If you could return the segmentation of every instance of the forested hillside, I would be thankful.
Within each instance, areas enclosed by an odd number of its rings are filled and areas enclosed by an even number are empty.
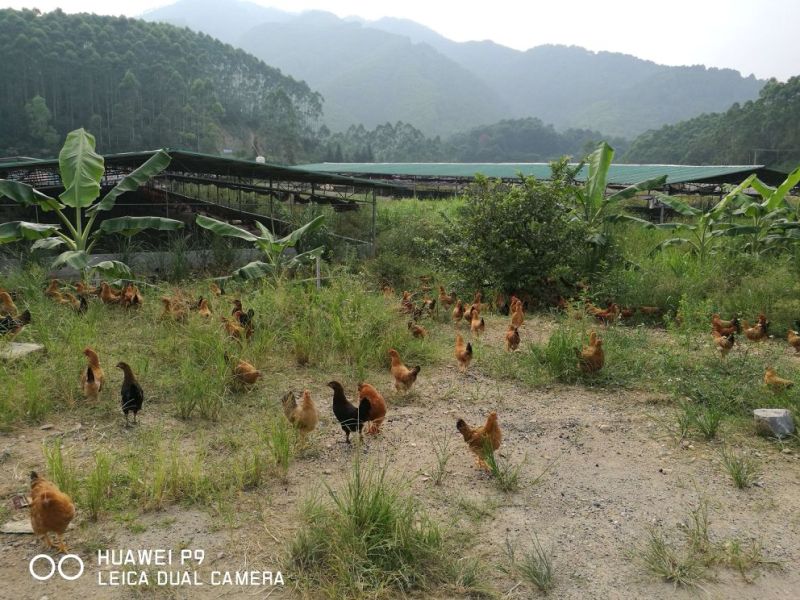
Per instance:
[[[443,138],[438,136],[430,138],[408,123],[384,124],[370,130],[361,125],[352,126],[343,132],[330,134],[325,127],[320,132],[321,161],[337,162],[545,162],[567,155],[579,158],[591,151],[599,141],[605,139],[622,153],[629,143],[621,138],[608,138],[597,131],[574,129],[560,132],[536,119],[505,120],[489,125],[474,127],[464,132]]]
[[[757,163],[780,167],[794,167],[800,160],[800,129],[797,125],[800,115],[800,77],[794,77],[785,83],[770,81],[762,90],[758,99],[741,105],[737,103],[723,113],[705,114],[693,119],[645,133],[636,139],[624,157],[628,162],[694,164],[746,164]]]
[[[322,98],[304,83],[295,80],[255,58],[203,34],[165,24],[84,14],[68,15],[59,10],[41,15],[38,11],[0,10],[0,131],[0,155],[53,155],[67,131],[83,126],[94,133],[103,152],[127,151],[175,145],[196,151],[216,152],[225,147],[252,154],[254,144],[271,160],[293,162],[314,147],[310,139],[322,108]]]

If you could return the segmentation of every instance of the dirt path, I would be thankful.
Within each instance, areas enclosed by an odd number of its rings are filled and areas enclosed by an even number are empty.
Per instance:
[[[679,445],[663,424],[673,418],[673,410],[661,395],[560,386],[531,390],[512,383],[491,381],[474,369],[464,378],[451,366],[424,370],[410,397],[395,397],[388,373],[374,374],[371,379],[386,395],[390,413],[382,435],[368,440],[363,456],[386,467],[445,527],[469,532],[476,542],[463,555],[482,557],[488,570],[482,577],[502,598],[536,598],[536,592],[496,569],[505,562],[505,539],[527,545],[533,532],[552,553],[556,582],[550,597],[568,599],[655,598],[796,599],[800,579],[800,499],[800,460],[796,452],[784,453],[772,443],[748,436],[744,441],[758,452],[763,474],[757,487],[737,491],[719,462],[719,447],[699,441]],[[0,598],[273,598],[293,597],[290,571],[285,573],[287,587],[100,587],[93,554],[100,548],[202,548],[207,560],[199,572],[207,580],[210,570],[277,570],[299,523],[298,512],[309,494],[323,492],[321,480],[336,488],[348,473],[355,448],[339,443],[342,433],[330,414],[330,390],[315,375],[304,373],[324,418],[311,449],[292,464],[287,482],[272,481],[257,490],[240,494],[231,513],[173,507],[139,516],[114,515],[96,525],[80,519],[67,538],[87,563],[87,573],[76,582],[32,582],[27,563],[41,548],[29,535],[0,535]],[[760,540],[767,558],[782,562],[783,568],[760,569],[751,584],[732,569],[717,569],[718,580],[704,584],[706,592],[678,589],[656,580],[640,566],[637,549],[645,540],[648,526],[658,527],[671,539],[680,539],[678,526],[702,500],[708,501],[711,539]],[[456,418],[479,423],[490,410],[497,410],[504,435],[501,456],[521,466],[521,489],[508,495],[497,490],[490,478],[474,469],[472,459],[455,428]],[[0,437],[0,449],[9,448],[9,454],[0,465],[0,496],[5,500],[26,488],[28,470],[41,465],[41,441],[53,431],[73,429],[75,422],[54,420],[54,430],[24,428]],[[65,443],[89,449],[114,442],[103,427],[86,425],[65,437]],[[442,486],[434,486],[430,476],[435,466],[433,438],[449,437],[452,454]],[[170,418],[150,410],[147,419]],[[734,432],[725,438],[729,445],[738,443]],[[26,511],[16,511],[12,518],[26,519]]]

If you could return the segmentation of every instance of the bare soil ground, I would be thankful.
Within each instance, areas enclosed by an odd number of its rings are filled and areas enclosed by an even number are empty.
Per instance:
[[[694,440],[681,443],[667,430],[675,410],[663,395],[642,391],[623,391],[556,385],[535,390],[509,381],[494,381],[481,373],[479,356],[467,376],[460,375],[454,364],[423,369],[411,395],[395,395],[388,372],[374,373],[369,379],[385,394],[390,412],[382,434],[367,438],[363,450],[340,443],[344,436],[330,411],[330,391],[324,384],[336,375],[307,370],[288,371],[247,394],[236,422],[187,424],[174,418],[164,398],[145,407],[140,430],[160,426],[186,437],[186,452],[192,452],[191,439],[244,429],[260,414],[257,398],[276,403],[282,386],[309,387],[323,418],[312,442],[292,463],[287,481],[272,480],[255,490],[240,493],[229,511],[174,505],[160,511],[110,515],[92,524],[81,514],[65,538],[86,563],[86,574],[77,581],[34,582],[28,571],[29,560],[43,548],[32,535],[0,534],[0,598],[283,598],[298,597],[284,561],[287,547],[299,525],[299,511],[308,495],[324,493],[323,482],[337,488],[348,474],[354,452],[387,468],[445,528],[470,531],[475,542],[462,555],[480,557],[486,567],[481,579],[502,598],[521,599],[540,595],[529,585],[498,570],[507,560],[504,551],[507,538],[526,546],[534,532],[552,556],[556,576],[551,598],[577,599],[652,598],[797,599],[800,582],[800,464],[799,454],[739,430],[726,433],[726,443],[755,449],[762,467],[758,486],[738,491],[720,464],[718,444]],[[708,500],[711,539],[760,540],[767,558],[781,564],[755,570],[750,583],[734,569],[715,568],[715,580],[703,583],[703,589],[681,589],[655,579],[639,562],[648,527],[660,528],[669,539],[680,539],[679,525],[702,500]],[[288,585],[274,587],[198,586],[164,587],[99,587],[95,555],[99,548],[202,548],[206,558],[198,576],[207,583],[211,570],[282,570]],[[23,427],[0,436],[0,451],[8,450],[0,464],[0,496],[7,505],[12,496],[26,491],[30,469],[43,470],[42,441],[62,431],[65,446],[76,460],[90,456],[93,448],[111,445],[138,433],[124,430],[117,414],[98,423],[78,420],[70,411],[51,421],[53,428]],[[478,424],[490,410],[497,410],[504,435],[500,456],[521,466],[521,489],[507,494],[499,491],[487,474],[478,471],[455,426],[457,417]],[[442,485],[434,485],[431,476],[436,464],[432,439],[449,435],[452,453]],[[540,318],[525,325],[526,341],[545,339],[554,323]],[[490,317],[484,344],[501,347],[505,319]],[[5,512],[5,519],[26,520],[27,510]],[[451,336],[449,325],[433,326],[433,336]],[[349,396],[355,392],[355,380],[344,383]],[[110,413],[116,408],[116,396],[106,398]]]

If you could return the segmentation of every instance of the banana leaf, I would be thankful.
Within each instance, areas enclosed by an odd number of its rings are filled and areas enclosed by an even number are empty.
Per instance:
[[[48,224],[40,224],[21,221],[14,221],[0,224],[0,244],[9,243],[24,240],[40,240],[43,238],[48,238],[60,228],[56,225]]]
[[[36,205],[40,207],[43,211],[48,212],[64,206],[57,200],[42,193],[30,186],[20,182],[0,179],[0,197],[6,196],[25,207]]]
[[[100,194],[100,184],[104,171],[104,158],[95,152],[95,138],[82,128],[69,133],[59,155],[59,166],[62,180],[65,190],[59,196],[60,200],[67,206],[75,208],[85,208],[91,205]]]
[[[172,219],[157,217],[133,217],[128,216],[109,219],[102,222],[96,232],[104,234],[118,234],[126,236],[131,236],[144,230],[149,229],[164,231],[174,231],[183,228],[183,222]]]
[[[91,267],[94,270],[98,270],[103,272],[109,277],[122,279],[131,277],[131,270],[126,264],[119,261],[109,260],[103,261]]]
[[[228,223],[224,222],[199,214],[196,218],[196,224],[199,226],[209,230],[218,235],[229,237],[234,237],[252,242],[257,242],[260,238],[245,230],[234,226]]]
[[[140,186],[165,169],[171,163],[171,157],[164,150],[160,150],[134,171],[125,177],[96,204],[89,209],[91,211],[109,210],[113,208],[118,197],[127,192],[135,191]]]
[[[84,251],[78,251],[68,250],[59,255],[53,262],[50,268],[54,270],[66,265],[80,271],[82,271],[88,268],[89,254]]]

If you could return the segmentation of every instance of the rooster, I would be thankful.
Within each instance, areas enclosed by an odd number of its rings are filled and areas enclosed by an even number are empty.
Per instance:
[[[337,381],[332,381],[327,384],[334,392],[332,407],[335,416],[346,436],[345,443],[350,443],[349,435],[358,431],[360,437],[364,425],[370,418],[370,409],[371,405],[370,401],[367,397],[361,398],[358,408],[354,406],[347,400],[342,385]]]

